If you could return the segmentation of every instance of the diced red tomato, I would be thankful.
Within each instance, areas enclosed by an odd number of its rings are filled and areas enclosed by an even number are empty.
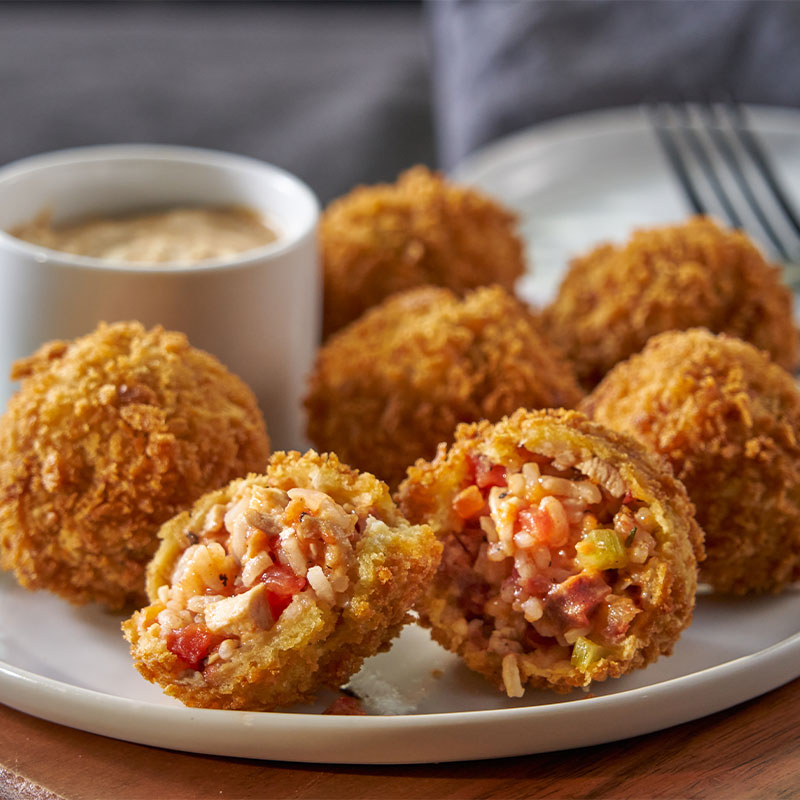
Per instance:
[[[280,564],[274,564],[267,569],[260,577],[261,582],[265,584],[267,590],[279,595],[294,595],[303,589],[306,585],[307,581],[305,577],[299,576],[287,566]]]
[[[366,715],[361,699],[343,694],[341,694],[338,698],[331,703],[322,713],[325,715]]]
[[[222,641],[223,637],[213,635],[204,627],[193,622],[186,627],[169,631],[166,638],[167,649],[187,664],[190,669],[199,670],[202,662],[213,648]]]
[[[488,488],[495,486],[507,486],[506,473],[506,468],[502,465],[492,465],[490,461],[485,457],[480,455],[474,456],[468,455],[470,470],[474,478],[474,482],[481,489]]]
[[[545,544],[549,543],[552,534],[554,530],[554,525],[552,517],[544,511],[532,506],[521,510],[517,515],[516,522],[516,530],[523,531],[530,534]]]
[[[293,595],[282,595],[267,591],[266,593],[266,597],[273,620],[277,620],[291,602]]]
[[[298,576],[288,566],[277,564],[268,568],[260,577],[261,582],[265,584],[267,601],[274,620],[278,619],[282,613],[291,602],[293,596],[304,589],[307,583],[307,578]]]

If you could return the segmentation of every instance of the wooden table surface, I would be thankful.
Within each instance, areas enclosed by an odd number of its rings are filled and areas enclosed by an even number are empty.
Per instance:
[[[480,798],[702,798],[706,800],[800,798],[800,679],[729,710],[654,734],[583,749],[497,760],[408,766],[321,766],[208,757],[135,745],[55,725],[0,705],[0,800],[67,798],[73,800],[190,800],[256,798],[349,798],[413,799]]]

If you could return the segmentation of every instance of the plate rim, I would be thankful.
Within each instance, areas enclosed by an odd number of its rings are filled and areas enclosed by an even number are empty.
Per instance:
[[[401,715],[373,715],[362,717],[325,716],[319,713],[238,711],[163,705],[76,686],[22,669],[0,659],[0,701],[16,710],[91,733],[145,745],[218,756],[311,763],[366,764],[428,763],[526,755],[606,743],[682,724],[743,703],[800,677],[800,631],[757,651],[700,670],[641,687],[599,696],[533,706]],[[344,743],[326,750],[327,741],[300,756],[293,736],[310,734],[307,728],[312,719],[314,727],[312,739],[343,734]],[[602,727],[587,726],[583,733],[565,735],[564,727],[615,715],[623,719],[612,734]],[[549,742],[536,738],[516,747],[507,734],[522,735],[556,722]],[[196,723],[206,729],[210,746],[186,738],[186,727]],[[487,738],[471,739],[469,734],[488,728],[507,730],[487,747]],[[741,689],[740,675],[747,674],[746,689],[731,702],[727,689],[732,683]],[[664,704],[673,694],[692,697],[696,702]],[[442,734],[455,729],[461,734],[442,746]],[[658,705],[662,715],[634,714]]]
[[[495,169],[504,161],[513,160],[520,151],[549,147],[555,142],[571,139],[595,136],[599,133],[642,131],[651,131],[643,105],[627,105],[594,109],[550,118],[504,135],[487,143],[468,154],[448,171],[449,176],[454,180],[470,184],[478,182],[482,173],[490,166]],[[764,126],[777,133],[794,134],[800,132],[800,107],[745,103],[742,107],[758,126]]]

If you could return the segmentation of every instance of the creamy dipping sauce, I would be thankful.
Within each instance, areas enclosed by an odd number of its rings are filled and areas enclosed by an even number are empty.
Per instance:
[[[44,212],[31,221],[8,230],[11,235],[34,244],[67,253],[120,262],[144,264],[176,263],[191,264],[206,260],[231,257],[268,244],[277,240],[277,234],[267,226],[257,213],[245,207],[213,207],[209,208],[176,208],[163,211],[112,218],[91,219],[56,227],[52,226],[49,212]]]

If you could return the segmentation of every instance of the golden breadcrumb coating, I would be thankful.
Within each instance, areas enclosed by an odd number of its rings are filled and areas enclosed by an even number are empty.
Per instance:
[[[723,593],[776,592],[800,577],[800,393],[793,377],[750,344],[729,336],[700,329],[665,333],[651,339],[642,353],[616,366],[587,399],[583,409],[596,420],[633,435],[664,456],[687,488],[706,536],[707,558],[701,568],[701,578]]]
[[[668,653],[691,620],[696,589],[696,559],[703,556],[702,536],[683,486],[674,479],[666,463],[630,437],[619,435],[571,410],[530,411],[521,410],[493,425],[485,422],[459,426],[453,446],[441,447],[433,462],[418,461],[398,490],[398,502],[409,520],[428,520],[445,546],[440,569],[417,606],[422,623],[431,628],[433,638],[513,697],[522,695],[525,685],[562,691],[626,673]]]
[[[328,340],[320,350],[310,378],[307,398],[308,436],[318,449],[335,451],[350,464],[375,474],[396,487],[408,467],[419,457],[432,458],[440,441],[451,441],[457,423],[484,419],[496,420],[522,406],[529,408],[575,406],[583,396],[570,366],[541,335],[530,310],[501,287],[484,287],[469,292],[461,299],[448,289],[423,286],[394,296]]]
[[[752,241],[743,232],[723,229],[706,217],[693,217],[683,224],[636,231],[623,246],[604,244],[572,262],[555,301],[544,312],[548,332],[573,362],[580,381],[589,390],[618,362],[641,350],[650,336],[668,330],[701,327],[739,337],[769,352],[775,362],[792,371],[798,364],[798,338],[792,315],[792,294],[781,282],[780,269],[767,263]]]
[[[190,505],[200,495],[254,469],[262,469],[269,454],[269,439],[254,396],[246,385],[209,354],[191,347],[184,335],[156,327],[148,332],[138,323],[101,324],[94,332],[70,342],[56,341],[43,345],[34,355],[15,364],[11,377],[23,381],[0,422],[0,564],[29,589],[47,589],[74,603],[96,602],[114,610],[144,600],[144,571],[157,546],[157,531],[163,522]]]
[[[479,286],[497,283],[510,290],[525,268],[522,243],[516,232],[516,218],[511,212],[477,190],[451,183],[440,174],[419,165],[401,174],[396,183],[357,187],[328,206],[321,218],[320,237],[324,284],[323,336],[327,337],[391,294],[424,284],[443,286],[459,292]]]
[[[318,688],[340,686],[354,674],[366,657],[385,650],[411,616],[407,613],[436,569],[442,549],[428,525],[411,526],[399,512],[385,485],[373,476],[350,469],[333,454],[278,452],[271,458],[265,475],[251,475],[198,500],[194,507],[165,524],[160,534],[162,543],[148,570],[148,593],[152,602],[122,625],[138,671],[189,706],[265,710],[312,699]]]

